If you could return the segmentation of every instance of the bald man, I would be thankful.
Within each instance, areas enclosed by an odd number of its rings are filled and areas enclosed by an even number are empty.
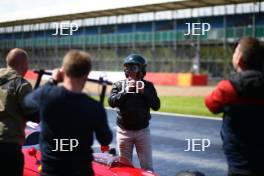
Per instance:
[[[25,139],[25,135],[24,132],[26,124],[25,123],[29,120],[36,121],[37,112],[32,109],[26,109],[23,105],[23,100],[26,95],[32,91],[32,87],[30,83],[23,78],[28,68],[28,57],[27,52],[19,48],[15,48],[10,51],[7,55],[6,60],[7,68],[0,68],[0,169],[0,176],[3,173],[8,173],[8,175],[17,176],[22,176],[23,172],[24,158],[21,149]]]

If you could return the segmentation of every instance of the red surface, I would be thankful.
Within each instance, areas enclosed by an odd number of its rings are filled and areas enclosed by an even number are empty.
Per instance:
[[[145,79],[152,82],[153,83],[159,85],[177,85],[177,73],[158,73],[148,72],[146,75]]]
[[[95,175],[96,176],[158,176],[157,174],[149,173],[148,172],[138,168],[128,167],[111,167],[111,168],[105,165],[95,162],[93,162],[93,167]],[[25,157],[24,176],[39,176],[39,173],[37,172],[38,168],[38,163],[37,165],[36,160],[32,155],[31,157],[28,153],[29,148],[27,149],[23,149],[24,157]],[[40,159],[40,153],[38,150],[37,154],[37,158]]]
[[[27,72],[25,76],[26,79],[37,79],[37,74],[30,70],[28,71]]]
[[[102,152],[104,152],[102,153],[109,151],[110,147],[108,146],[102,146],[100,147],[101,151]]]
[[[191,85],[196,86],[203,85],[207,85],[208,83],[208,75],[202,74],[196,74],[192,75],[192,81]]]
[[[38,166],[36,159],[32,156],[29,155],[28,152],[30,149],[23,149],[24,157],[25,161],[24,168],[24,176],[39,176],[39,173],[37,172],[38,168],[39,164]],[[36,158],[40,160],[40,152],[37,152],[36,156],[38,157]]]

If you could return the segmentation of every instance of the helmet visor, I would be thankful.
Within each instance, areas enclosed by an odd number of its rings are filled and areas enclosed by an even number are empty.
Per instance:
[[[139,65],[131,64],[125,64],[124,67],[124,71],[127,72],[133,72],[138,73],[140,70]]]

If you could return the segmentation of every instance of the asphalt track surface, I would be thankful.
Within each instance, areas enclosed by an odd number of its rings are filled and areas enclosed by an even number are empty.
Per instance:
[[[169,115],[152,114],[151,124],[150,125],[151,131],[154,168],[156,172],[160,174],[160,176],[175,176],[177,172],[184,170],[197,170],[202,172],[208,176],[223,176],[227,175],[227,166],[222,147],[222,142],[220,136],[221,120],[213,120],[209,119],[185,117],[178,115],[173,116]],[[185,151],[188,147],[188,143],[186,139],[209,139],[211,143],[210,146],[203,151]],[[107,112],[109,124],[114,134],[115,134],[116,125],[115,124],[116,114],[115,110],[108,109]],[[133,161],[135,166],[139,167],[138,160],[134,149],[134,154]],[[195,147],[196,150],[201,150],[201,141],[196,141],[197,145]],[[115,135],[111,146],[115,148],[116,142]],[[94,147],[99,146],[96,141]]]

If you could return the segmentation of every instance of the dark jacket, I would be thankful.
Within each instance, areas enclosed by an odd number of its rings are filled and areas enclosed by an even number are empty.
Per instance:
[[[264,77],[262,73],[255,71],[244,71],[232,75],[230,79],[221,81],[213,92],[206,98],[205,102],[208,108],[214,113],[224,112],[221,134],[223,141],[223,145],[230,169],[233,170],[243,170],[255,173],[262,173],[264,153],[264,142],[263,138],[264,130],[263,126],[264,122]]]
[[[106,113],[101,103],[98,102],[83,93],[78,93],[70,91],[61,86],[56,86],[49,82],[48,83],[30,94],[25,99],[25,105],[28,107],[38,107],[40,111],[41,126],[40,141],[40,147],[42,154],[43,172],[54,174],[62,171],[70,175],[74,170],[82,169],[90,166],[88,165],[93,159],[91,145],[92,147],[94,136],[95,136],[101,145],[109,145],[112,140],[112,134],[108,125],[107,120]],[[62,139],[78,139],[78,145],[72,152],[58,151],[51,151],[56,149],[56,143],[55,139],[61,140]],[[75,162],[75,167],[71,166],[71,162]],[[61,169],[61,163],[65,162],[66,163]],[[69,145],[66,145],[66,150],[69,150]]]
[[[27,120],[38,121],[36,114],[36,110],[32,109],[27,109],[23,104],[23,100],[26,95],[32,91],[31,84],[27,81],[14,70],[10,68],[4,68],[0,70],[0,143],[12,143],[22,145],[25,139],[25,134],[24,132]]]
[[[126,88],[126,80],[124,80],[114,83],[110,96],[108,100],[110,106],[114,108],[114,107],[118,107],[117,125],[122,128],[124,129],[131,130],[138,130],[146,128],[149,124],[149,120],[151,119],[150,111],[150,107],[151,108],[156,111],[160,108],[160,101],[158,97],[155,89],[152,83],[148,81],[144,80],[143,81],[145,85],[144,88],[144,93],[128,93],[126,92],[120,93],[125,86]]]

